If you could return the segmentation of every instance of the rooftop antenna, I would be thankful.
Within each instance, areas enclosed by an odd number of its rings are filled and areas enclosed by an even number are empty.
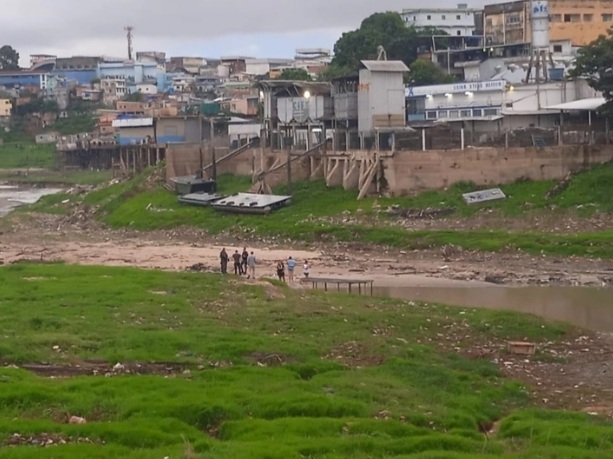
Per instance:
[[[132,57],[133,52],[132,41],[133,36],[132,33],[134,29],[132,26],[126,26],[124,30],[127,32],[127,36],[128,54],[128,59],[130,60],[134,59]]]
[[[379,45],[377,49],[377,60],[380,61],[387,61],[387,54],[385,48],[381,45]]]

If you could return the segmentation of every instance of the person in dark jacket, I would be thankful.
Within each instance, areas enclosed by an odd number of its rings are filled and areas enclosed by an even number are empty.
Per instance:
[[[234,266],[234,274],[236,275],[240,275],[242,274],[241,255],[238,251],[239,250],[236,250],[232,257],[233,258]]]
[[[227,269],[229,258],[225,248],[220,252],[220,257],[221,273],[223,274],[227,274]]]
[[[242,257],[241,264],[242,274],[245,275],[247,274],[247,260],[249,256],[249,254],[245,246],[241,255]]]

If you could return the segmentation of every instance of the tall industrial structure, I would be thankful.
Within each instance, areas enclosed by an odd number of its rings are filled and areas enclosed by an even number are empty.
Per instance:
[[[531,1],[530,17],[531,37],[531,44],[530,59],[526,77],[526,84],[530,81],[531,74],[534,72],[534,81],[549,81],[549,75],[548,69],[554,68],[553,58],[550,50],[549,29],[549,14],[548,1],[544,0]]]
[[[132,33],[133,31],[133,27],[131,26],[127,26],[126,25],[125,30],[127,34],[128,57],[129,60],[133,60],[133,50],[132,41],[133,37]]]

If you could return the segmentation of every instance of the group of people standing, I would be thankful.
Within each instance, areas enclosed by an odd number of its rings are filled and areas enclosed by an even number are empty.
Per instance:
[[[276,271],[278,279],[284,282],[286,281],[285,272],[285,267],[287,266],[288,277],[287,280],[289,282],[293,282],[295,278],[295,272],[297,264],[296,260],[290,256],[285,263],[281,260],[277,261]],[[303,274],[304,278],[308,278],[310,273],[310,265],[308,261],[309,260],[305,260],[303,266]]]
[[[231,257],[224,247],[220,253],[220,265],[222,274],[228,274],[228,265],[231,258],[234,265],[234,274],[242,276],[246,274],[248,279],[256,279],[255,272],[257,261],[253,251],[249,252],[245,246],[242,252],[235,250]],[[279,260],[276,265],[276,272],[278,279],[284,282],[286,281],[285,271],[287,266],[287,282],[294,282],[297,262],[291,255],[286,262]],[[303,276],[308,279],[310,272],[310,265],[307,259],[303,264]]]
[[[253,251],[249,253],[245,246],[241,254],[237,249],[232,256],[232,258],[234,265],[234,275],[247,275],[249,279],[251,278],[255,278],[256,259]],[[220,253],[221,274],[228,274],[228,265],[230,258],[225,248]]]

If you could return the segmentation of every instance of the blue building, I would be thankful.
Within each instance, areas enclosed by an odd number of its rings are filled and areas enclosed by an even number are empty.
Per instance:
[[[71,81],[76,81],[80,85],[89,85],[92,81],[98,77],[97,73],[97,69],[71,70],[63,70],[57,69],[52,72],[53,75],[66,80]]]
[[[160,92],[164,90],[166,83],[166,71],[164,67],[155,62],[137,61],[127,61],[121,62],[98,63],[97,74],[99,78],[103,79],[107,78],[125,80],[127,84],[139,84],[148,83],[155,84]]]
[[[33,71],[24,71],[18,70],[16,71],[0,71],[0,86],[4,86],[8,89],[12,89],[18,87],[31,86],[35,86],[41,89],[46,89],[47,87],[49,72]]]

